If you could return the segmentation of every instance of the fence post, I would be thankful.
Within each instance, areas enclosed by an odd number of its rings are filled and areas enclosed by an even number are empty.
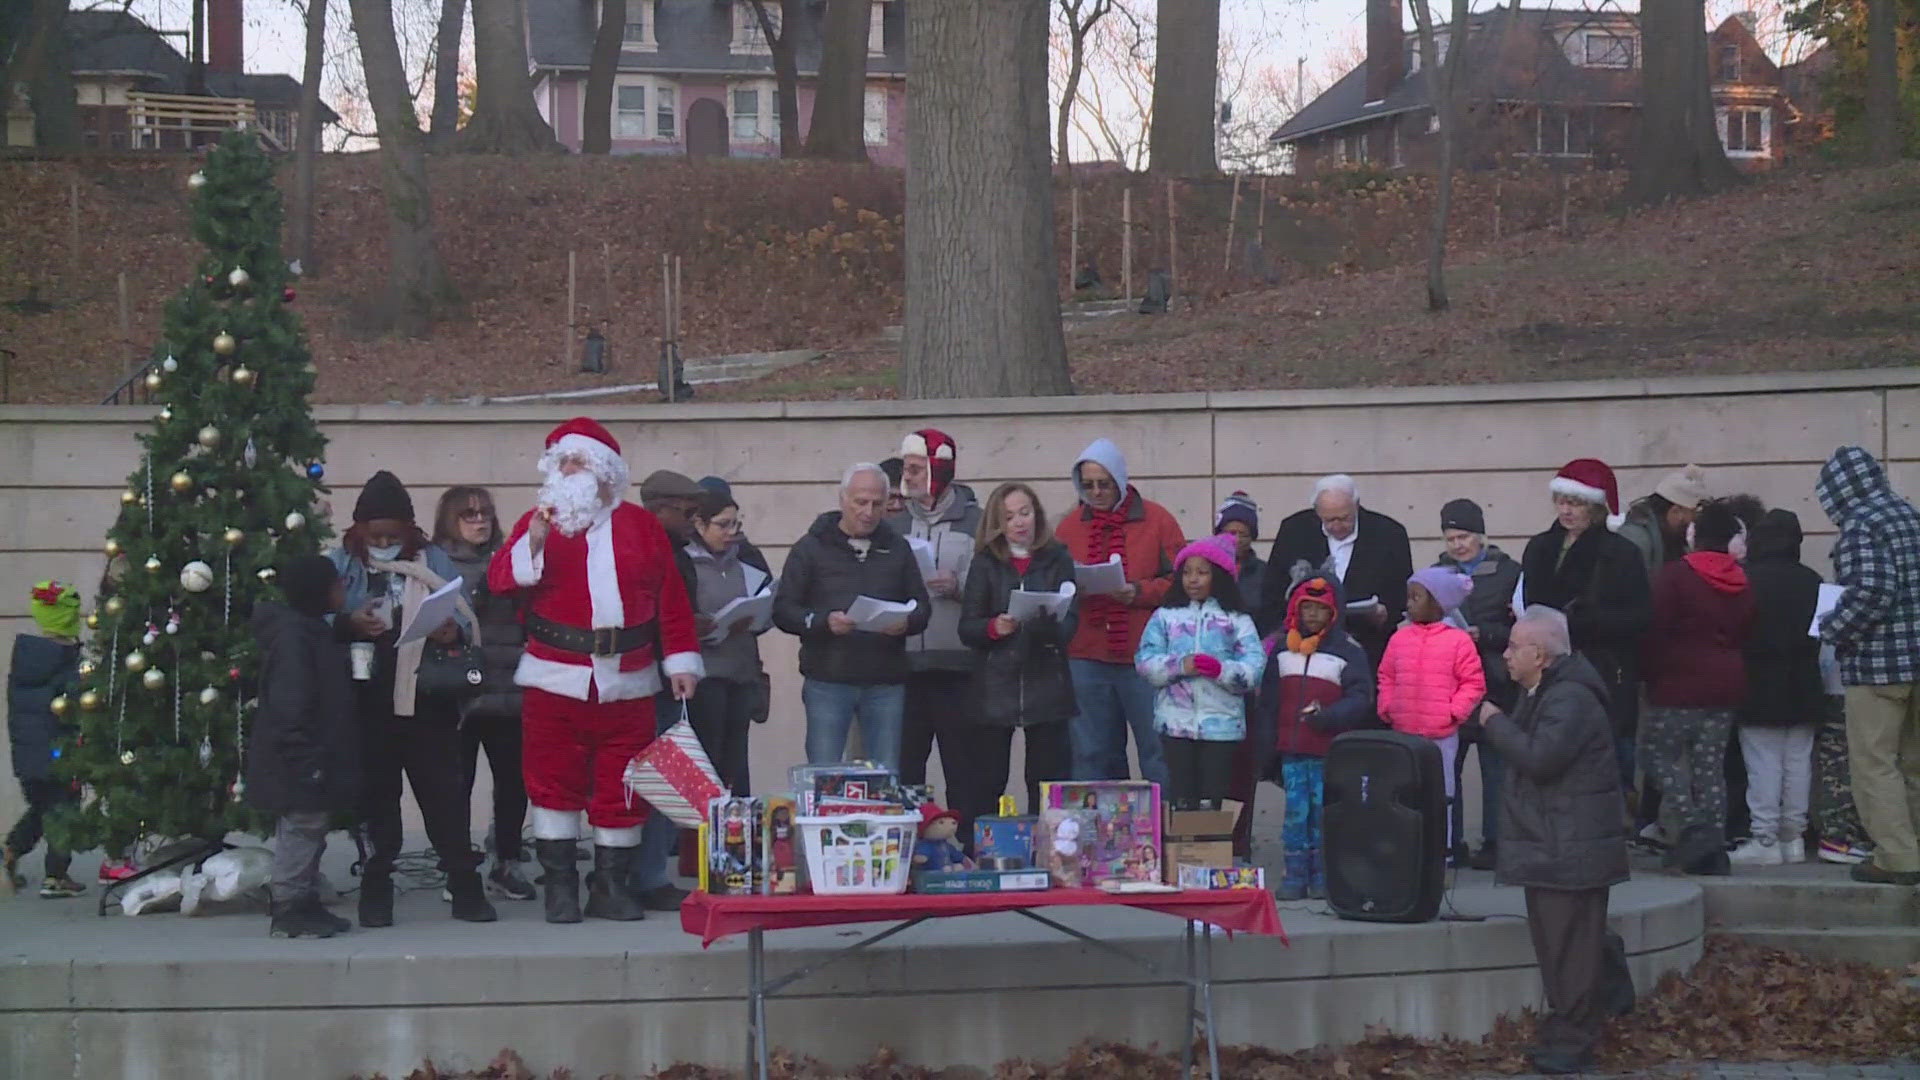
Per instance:
[[[1235,228],[1237,221],[1237,209],[1242,178],[1238,173],[1233,178],[1232,192],[1229,209],[1229,219],[1223,261],[1223,274],[1230,274]]]
[[[1130,186],[1123,188],[1123,249],[1122,253],[1123,299],[1130,303],[1132,297],[1133,223],[1131,189]]]
[[[577,266],[576,251],[570,248],[568,254],[567,311],[565,321],[565,344],[560,358],[563,366],[572,362],[572,350],[575,345],[576,332],[577,290]]]
[[[1169,178],[1166,183],[1167,201],[1168,241],[1169,310],[1171,306],[1171,297],[1180,287],[1177,259],[1177,210],[1175,198],[1175,184],[1173,179]]]
[[[1072,299],[1076,292],[1075,286],[1080,259],[1079,254],[1080,230],[1081,226],[1080,191],[1077,184],[1070,187],[1071,220],[1070,231],[1070,248],[1067,272],[1067,298]]]

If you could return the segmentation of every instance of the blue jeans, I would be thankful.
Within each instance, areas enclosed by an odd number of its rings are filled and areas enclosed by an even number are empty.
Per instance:
[[[1132,735],[1142,778],[1166,786],[1169,776],[1153,721],[1154,689],[1132,666],[1071,658],[1069,668],[1079,712],[1071,719],[1069,730],[1072,748],[1073,778],[1083,780],[1125,779],[1130,776],[1126,752],[1129,729]]]
[[[859,721],[864,757],[897,772],[900,766],[906,687],[904,683],[866,685],[837,683],[808,678],[803,681],[802,699],[807,721],[805,748],[809,764],[831,764],[843,761],[853,724]]]

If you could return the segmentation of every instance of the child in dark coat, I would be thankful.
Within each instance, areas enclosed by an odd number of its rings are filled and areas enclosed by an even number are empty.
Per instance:
[[[330,559],[319,555],[297,557],[281,569],[280,580],[286,603],[262,602],[255,607],[251,623],[261,653],[260,699],[252,730],[247,763],[247,797],[254,808],[278,814],[272,882],[272,937],[330,937],[352,925],[325,912],[318,899],[318,870],[332,813],[355,808],[360,784],[360,753],[346,645],[336,641],[326,618],[344,604],[343,586]]]
[[[1751,817],[1751,839],[1731,855],[1731,862],[1750,865],[1774,865],[1805,862],[1804,835],[1808,822],[1815,735],[1828,707],[1820,667],[1820,642],[1806,633],[1816,609],[1821,576],[1800,561],[1803,532],[1797,515],[1781,508],[1767,512],[1750,532],[1746,570],[1758,613],[1745,650],[1748,701],[1738,714],[1738,734],[1747,773],[1746,801]]]
[[[12,895],[18,885],[16,878],[18,860],[41,841],[45,815],[75,798],[70,784],[53,773],[67,694],[77,680],[80,596],[76,587],[55,581],[42,581],[33,586],[29,608],[40,634],[19,633],[14,640],[7,690],[8,722],[13,767],[28,808],[0,848],[0,896]],[[40,895],[48,899],[79,896],[85,888],[68,877],[71,854],[48,842]]]

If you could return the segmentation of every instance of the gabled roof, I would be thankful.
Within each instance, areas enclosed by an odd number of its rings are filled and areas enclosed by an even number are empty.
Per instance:
[[[167,38],[136,17],[119,10],[69,10],[66,21],[70,41],[71,71],[76,75],[128,77],[139,82],[142,89],[162,93],[186,93],[190,62]],[[302,84],[290,75],[275,73],[222,73],[206,72],[207,91],[216,97],[249,98],[259,105],[275,108],[298,108]],[[337,122],[339,117],[322,103],[323,122]]]
[[[772,59],[768,54],[734,53],[730,47],[735,19],[733,0],[628,0],[629,4],[645,3],[653,8],[656,51],[623,50],[619,71],[670,74],[708,73],[773,75]],[[589,66],[598,17],[598,0],[527,0],[526,12],[530,60],[535,69],[583,71]],[[885,55],[866,58],[869,75],[904,75],[906,71],[904,0],[891,0],[885,4]],[[802,75],[817,75],[821,53],[820,22],[824,15],[825,0],[807,0],[800,25],[795,28],[798,66]],[[778,9],[779,0],[766,0],[770,9]]]

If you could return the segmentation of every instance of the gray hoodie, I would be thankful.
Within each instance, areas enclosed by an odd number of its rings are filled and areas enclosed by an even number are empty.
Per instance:
[[[885,519],[899,533],[926,545],[925,557],[930,559],[935,571],[949,571],[956,575],[956,588],[952,598],[933,597],[930,623],[925,633],[909,639],[907,645],[910,672],[934,671],[964,673],[972,671],[974,656],[961,641],[958,630],[967,571],[972,558],[983,511],[970,487],[952,482],[932,508],[923,507],[918,501],[909,500],[906,510]]]

